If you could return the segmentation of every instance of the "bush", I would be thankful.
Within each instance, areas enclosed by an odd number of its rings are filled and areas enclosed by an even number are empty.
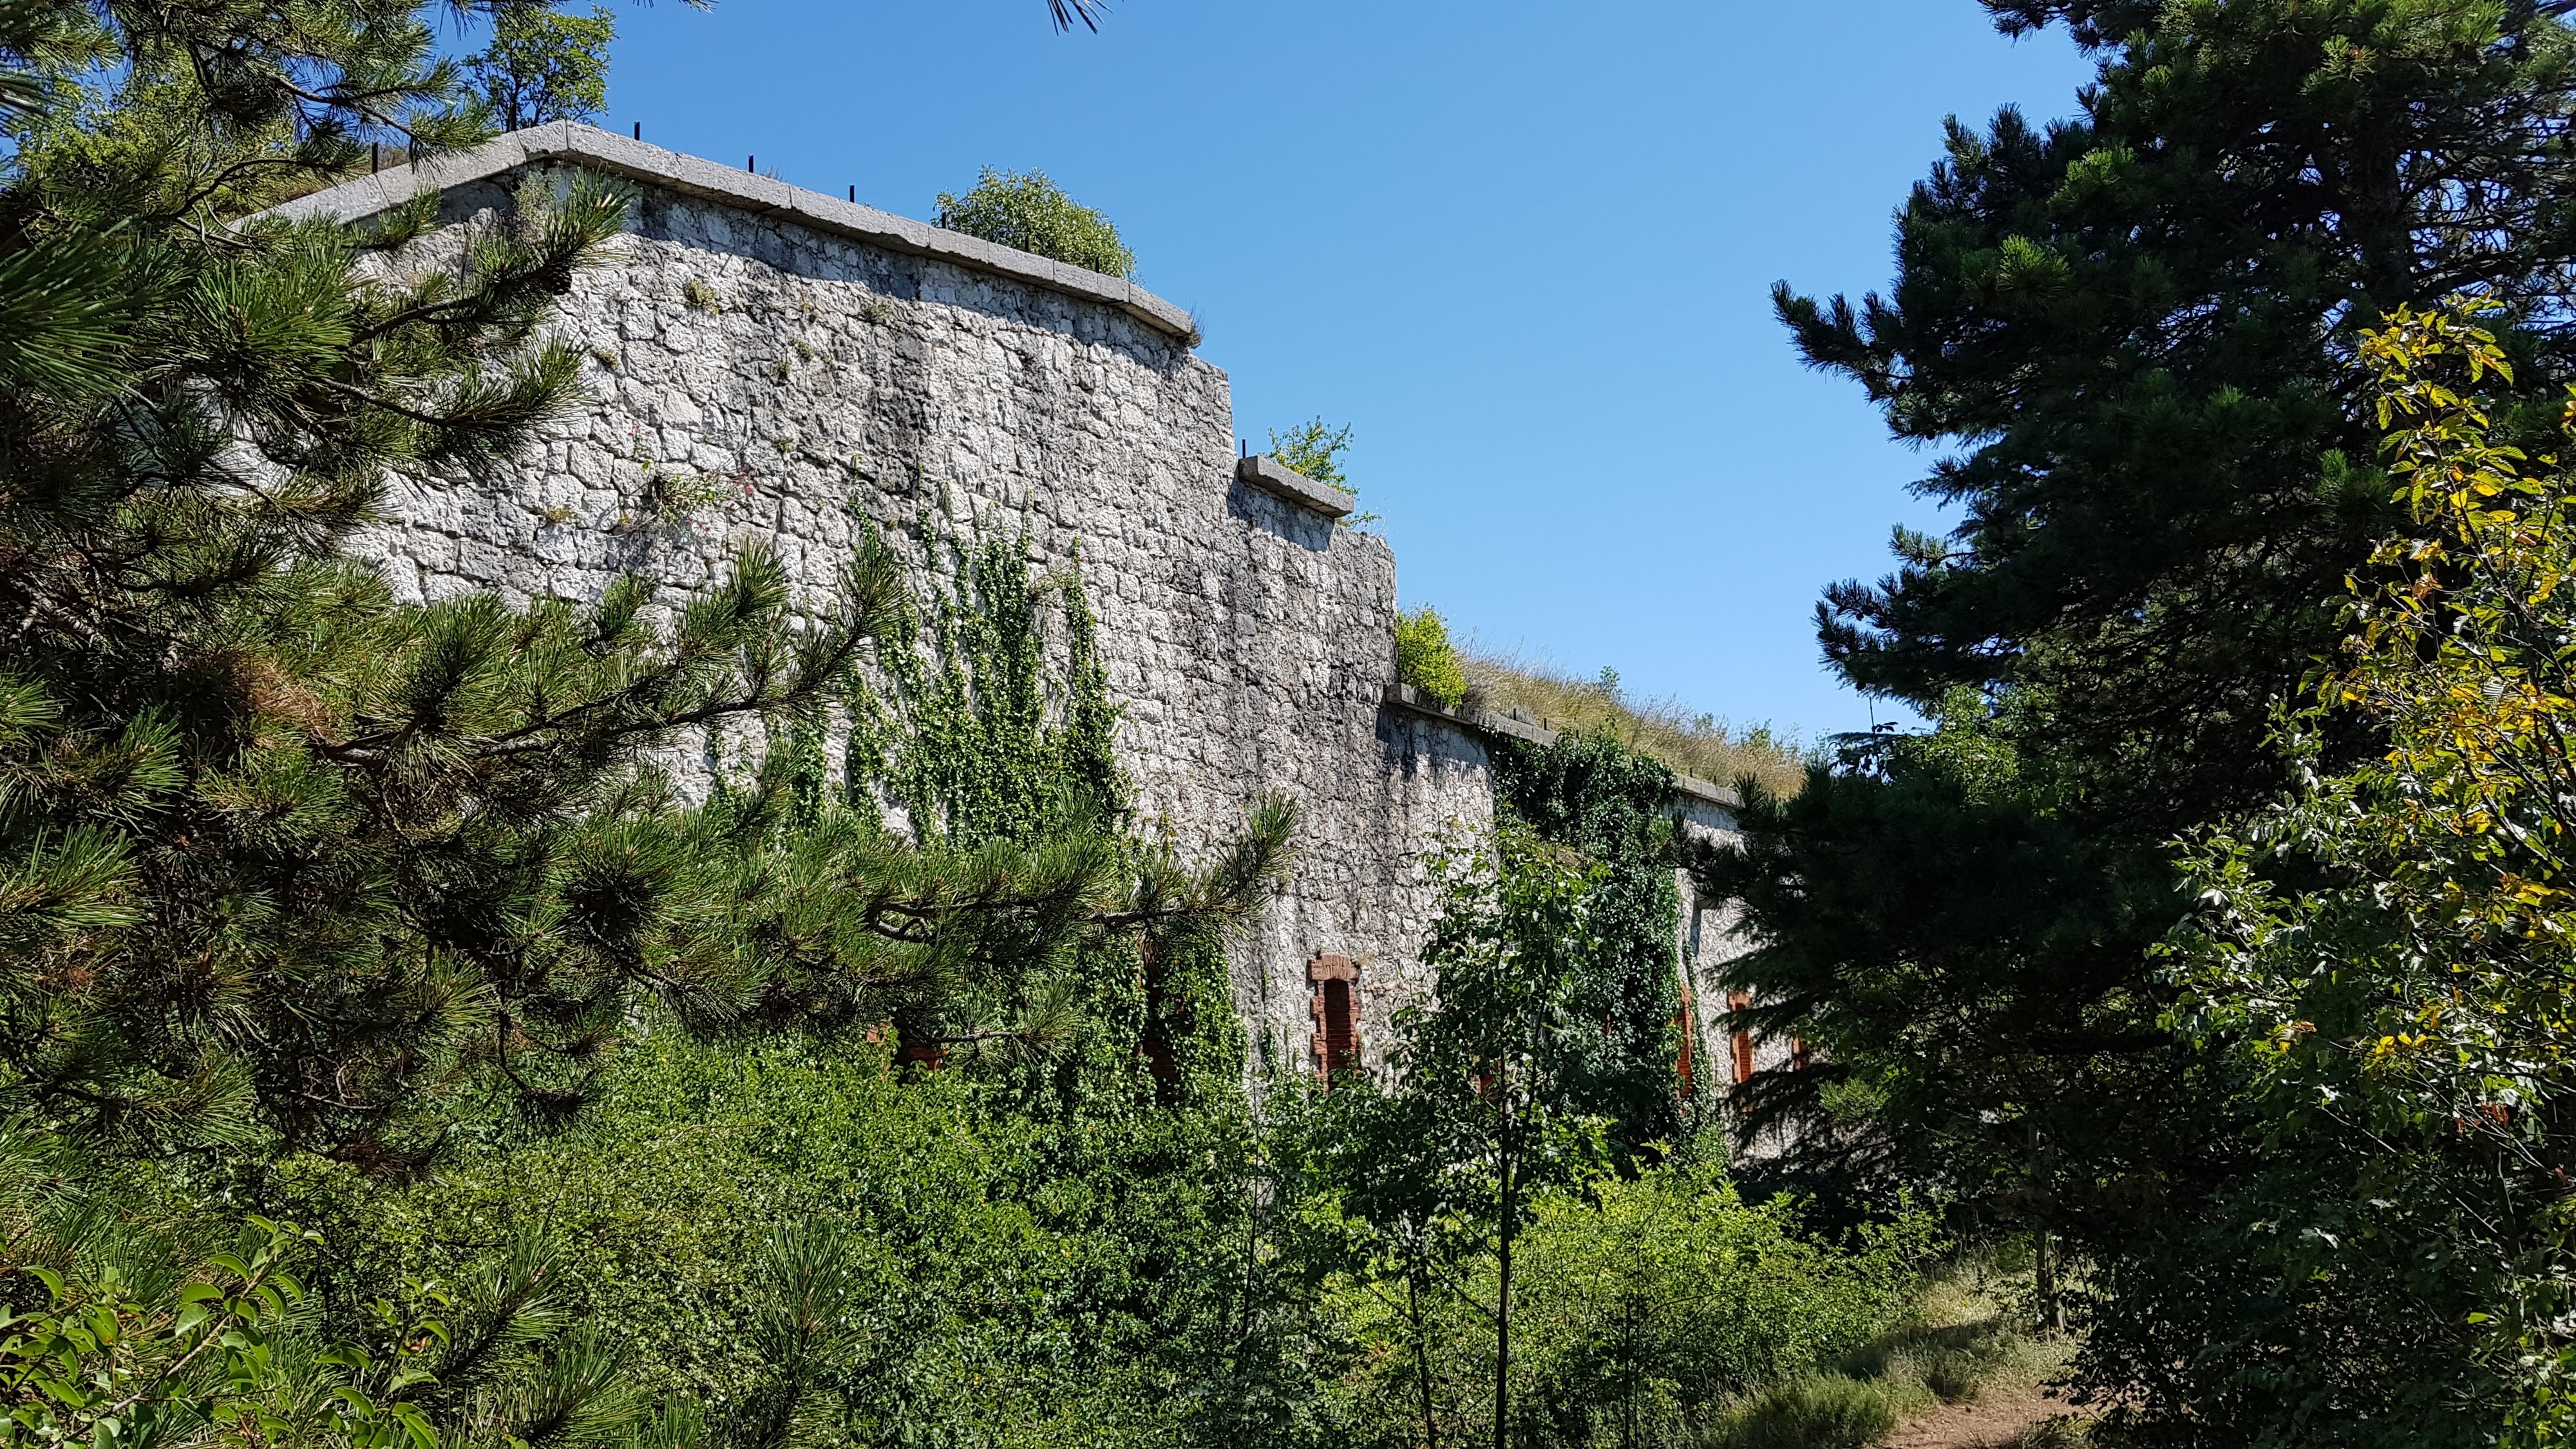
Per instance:
[[[1727,1411],[1709,1441],[1709,1449],[1868,1449],[1895,1429],[1896,1413],[1879,1387],[1836,1374],[1779,1384]]]
[[[1350,447],[1353,429],[1348,423],[1334,429],[1319,416],[1284,433],[1271,429],[1269,454],[1282,465],[1317,483],[1355,493],[1337,459]]]
[[[1041,171],[1007,172],[985,167],[976,186],[963,197],[943,192],[938,198],[942,227],[1120,278],[1132,277],[1135,260],[1114,226],[1101,212],[1074,202]]]
[[[1598,1181],[1591,1192],[1551,1194],[1516,1249],[1513,1359],[1515,1440],[1529,1444],[1689,1443],[1712,1418],[1731,1426],[1755,1404],[1825,1402],[1851,1379],[1815,1377],[1873,1342],[1909,1311],[1925,1227],[1918,1220],[1847,1249],[1806,1234],[1786,1202],[1747,1205],[1713,1166],[1669,1162],[1633,1178]],[[1480,1305],[1494,1301],[1493,1264],[1485,1260],[1426,1309],[1433,1397],[1442,1407],[1438,1438],[1447,1444],[1490,1438],[1492,1326]],[[1379,1427],[1378,1444],[1421,1443],[1417,1364],[1400,1294],[1382,1296],[1349,1285],[1337,1297],[1363,1346],[1362,1367],[1346,1384],[1352,1421]],[[1750,1440],[1759,1445],[1837,1444],[1821,1438]],[[1897,1405],[1872,1388],[1878,1412],[1892,1417]],[[1751,1399],[1769,1384],[1789,1385]]]
[[[798,1229],[827,1232],[849,1308],[815,1371],[799,1425],[848,1424],[869,1442],[1188,1444],[1233,1411],[1260,1346],[1243,1338],[1243,1125],[1234,1106],[1123,1109],[1129,1051],[1106,1033],[1084,1025],[1065,1053],[1020,1068],[955,1052],[942,1072],[902,1074],[885,1045],[692,1044],[657,1030],[618,1052],[592,1109],[568,1128],[494,1128],[495,1142],[462,1146],[434,1179],[394,1192],[310,1159],[292,1165],[286,1193],[341,1251],[315,1266],[316,1290],[362,1303],[378,1283],[470,1280],[490,1241],[541,1231],[561,1244],[555,1276],[565,1315],[606,1335],[647,1397],[738,1411],[778,1378],[779,1355],[757,1334],[781,1246]],[[1110,1078],[1112,1091],[1058,1091],[1072,1077]],[[1104,991],[1133,991],[1132,977],[1103,971]],[[1038,1121],[1031,1105],[1056,1106],[1071,1122]]]
[[[1630,1180],[1602,1183],[1594,1204],[1563,1198],[1544,1205],[1523,1249],[1522,1317],[1516,1351],[1531,1384],[1530,1404],[1543,1405],[1560,1442],[1583,1443],[1618,1423],[1688,1425],[1729,1396],[1815,1373],[1868,1343],[1906,1314],[1917,1277],[1911,1265],[1926,1227],[1918,1222],[1854,1251],[1834,1248],[1805,1233],[1785,1202],[1748,1206],[1713,1167],[1671,1165]]]
[[[1449,636],[1443,616],[1427,605],[1409,614],[1400,614],[1396,626],[1397,679],[1448,707],[1456,707],[1465,697],[1467,685],[1463,662]]]
[[[610,45],[615,35],[613,12],[595,5],[587,18],[560,13],[548,5],[523,0],[494,7],[492,44],[486,52],[470,57],[465,64],[474,84],[507,131],[564,120],[589,121],[604,109]]]

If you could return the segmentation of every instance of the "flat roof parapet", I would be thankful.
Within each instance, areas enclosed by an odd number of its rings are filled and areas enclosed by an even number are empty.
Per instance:
[[[1240,458],[1236,472],[1241,481],[1301,507],[1338,519],[1352,514],[1355,506],[1355,495],[1346,490],[1310,479],[1265,454]]]
[[[481,181],[527,165],[566,161],[765,215],[783,217],[810,228],[1116,307],[1168,336],[1194,343],[1198,331],[1189,313],[1131,282],[903,217],[577,123],[557,122],[505,134],[480,146],[385,169],[278,206],[264,215],[291,220],[326,217],[346,222],[372,217],[421,194]]]

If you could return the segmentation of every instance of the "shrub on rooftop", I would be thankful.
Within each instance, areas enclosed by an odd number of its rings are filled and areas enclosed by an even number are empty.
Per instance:
[[[1041,171],[1011,172],[985,167],[976,186],[962,197],[944,192],[937,198],[943,227],[1123,279],[1133,275],[1135,258],[1104,214],[1075,202]]]

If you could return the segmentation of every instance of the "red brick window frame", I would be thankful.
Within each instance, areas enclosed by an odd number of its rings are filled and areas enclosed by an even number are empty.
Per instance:
[[[1739,1084],[1749,1081],[1755,1070],[1753,1034],[1748,1030],[1736,1030],[1731,1034],[1730,1043],[1734,1081]],[[1732,992],[1729,997],[1729,1012],[1738,1012],[1748,1009],[1751,1004],[1749,994],[1742,992]]]
[[[1318,1079],[1328,1082],[1334,1074],[1359,1065],[1361,1050],[1359,1023],[1361,1003],[1357,964],[1348,956],[1320,953],[1308,965],[1308,978],[1313,987],[1311,1010],[1314,1022],[1312,1048]]]

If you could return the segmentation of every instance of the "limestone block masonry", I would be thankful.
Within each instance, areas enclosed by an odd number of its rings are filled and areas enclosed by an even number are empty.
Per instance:
[[[1198,333],[1186,313],[1128,283],[584,127],[554,124],[323,191],[278,214],[357,221],[434,190],[443,228],[416,249],[422,259],[452,253],[461,229],[507,218],[520,188],[590,170],[623,180],[638,200],[607,264],[578,275],[555,327],[582,355],[588,410],[553,427],[514,469],[400,486],[361,549],[409,599],[476,589],[589,602],[619,573],[642,573],[676,596],[704,585],[746,542],[768,542],[807,589],[828,590],[864,519],[906,548],[925,522],[953,536],[1029,536],[1039,569],[1077,568],[1097,614],[1110,694],[1124,712],[1117,743],[1145,829],[1167,831],[1186,853],[1232,835],[1262,791],[1285,791],[1304,811],[1297,876],[1232,958],[1234,997],[1256,1045],[1286,1071],[1308,1070],[1316,1024],[1308,963],[1320,955],[1350,958],[1359,982],[1358,1040],[1376,1062],[1394,1006],[1425,986],[1419,936],[1433,906],[1425,860],[1447,827],[1490,820],[1493,795],[1478,722],[1392,700],[1395,560],[1383,539],[1335,524],[1346,497],[1238,460],[1226,374],[1193,355]],[[685,500],[651,478],[687,477]]]

